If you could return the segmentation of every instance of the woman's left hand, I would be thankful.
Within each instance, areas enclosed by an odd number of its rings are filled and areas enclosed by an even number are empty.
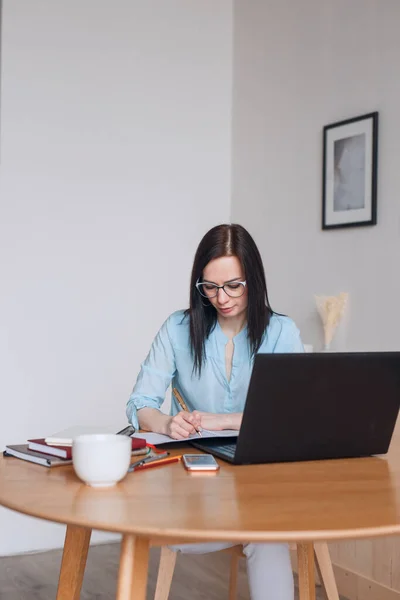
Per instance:
[[[196,420],[200,421],[202,429],[206,429],[212,431],[220,431],[226,429],[239,429],[240,427],[242,415],[241,413],[210,413],[196,410],[192,413]]]

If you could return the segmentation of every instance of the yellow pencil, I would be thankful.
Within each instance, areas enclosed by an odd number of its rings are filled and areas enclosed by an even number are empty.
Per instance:
[[[178,390],[175,387],[171,389],[174,395],[182,410],[187,411],[185,412],[190,412],[187,406]],[[202,437],[202,435],[201,431],[195,428],[199,436]]]

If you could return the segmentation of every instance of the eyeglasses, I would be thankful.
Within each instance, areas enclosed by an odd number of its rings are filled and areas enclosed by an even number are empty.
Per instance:
[[[213,298],[218,295],[219,289],[223,289],[226,294],[231,297],[239,297],[243,295],[245,291],[246,287],[246,281],[236,281],[232,282],[219,286],[213,283],[205,282],[199,282],[199,281],[195,284],[199,293],[204,297],[209,298]]]

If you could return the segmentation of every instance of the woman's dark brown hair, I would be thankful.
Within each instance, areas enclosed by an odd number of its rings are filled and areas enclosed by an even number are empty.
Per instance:
[[[204,235],[196,251],[191,275],[190,292],[190,307],[186,313],[190,320],[190,341],[194,362],[194,371],[200,375],[205,356],[205,343],[210,333],[214,329],[217,319],[217,313],[213,305],[208,305],[198,292],[196,288],[196,282],[202,281],[203,271],[206,266],[211,260],[226,256],[236,256],[242,264],[244,270],[248,293],[247,321],[248,341],[252,356],[258,351],[273,312],[269,304],[264,269],[261,257],[254,240],[243,226],[236,224],[223,224],[213,228]]]

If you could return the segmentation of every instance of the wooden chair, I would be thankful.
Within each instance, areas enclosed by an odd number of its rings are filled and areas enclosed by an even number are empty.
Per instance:
[[[327,543],[324,542],[314,543],[314,551],[317,569],[322,587],[323,587],[327,600],[339,600],[339,596],[335,580]],[[173,551],[168,546],[162,546],[161,551],[158,575],[155,593],[154,600],[168,600],[177,556],[177,552]],[[231,553],[231,559],[228,600],[236,600],[237,594],[237,588],[238,566],[240,558],[244,557],[241,545],[237,545],[221,551]]]

